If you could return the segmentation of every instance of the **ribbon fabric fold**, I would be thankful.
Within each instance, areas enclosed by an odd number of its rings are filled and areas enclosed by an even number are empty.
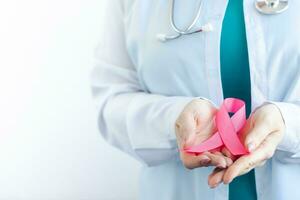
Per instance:
[[[235,156],[248,154],[249,152],[244,146],[238,137],[238,133],[243,127],[246,122],[246,110],[244,101],[236,98],[226,98],[223,102],[215,117],[217,129],[217,132],[215,133],[209,138],[202,143],[198,145],[187,147],[184,150],[188,153],[202,153],[206,151],[210,151],[224,146]],[[235,113],[230,117],[229,113]]]

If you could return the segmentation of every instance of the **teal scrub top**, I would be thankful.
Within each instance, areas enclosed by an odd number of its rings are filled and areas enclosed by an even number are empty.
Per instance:
[[[244,19],[243,8],[243,0],[229,0],[228,6],[225,15],[222,28],[221,45],[221,74],[224,98],[231,97],[239,98],[245,100],[246,106],[247,116],[249,116],[251,109],[251,88],[249,66],[248,54]],[[253,170],[248,173],[235,179],[229,186],[229,200],[256,200],[256,192],[254,170]]]

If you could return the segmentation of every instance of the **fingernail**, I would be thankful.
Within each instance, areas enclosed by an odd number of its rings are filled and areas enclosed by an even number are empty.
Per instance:
[[[217,183],[213,185],[210,185],[210,187],[211,189],[215,188],[220,184],[218,183]]]
[[[226,162],[225,164],[223,163],[224,164],[219,164],[215,167],[223,169],[226,168]]]
[[[205,158],[200,161],[201,165],[206,165],[210,163],[208,162],[212,161],[208,158]]]
[[[251,142],[247,145],[248,147],[248,151],[251,152],[255,149],[255,144],[252,142]]]

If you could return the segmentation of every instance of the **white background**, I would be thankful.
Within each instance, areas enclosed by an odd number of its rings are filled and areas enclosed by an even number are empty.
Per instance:
[[[21,199],[36,200],[50,199],[73,200],[82,199],[117,200],[136,199],[137,191],[138,176],[140,165],[130,157],[107,145],[102,139],[97,129],[96,120],[96,114],[90,92],[89,83],[89,75],[93,62],[93,52],[99,40],[98,35],[100,31],[102,0],[0,0],[0,7],[0,151],[0,199],[16,200]]]

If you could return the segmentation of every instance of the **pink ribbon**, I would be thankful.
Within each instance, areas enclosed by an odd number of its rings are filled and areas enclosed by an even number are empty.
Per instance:
[[[210,151],[225,146],[234,156],[240,155],[244,155],[249,153],[247,149],[243,145],[240,140],[238,136],[238,132],[242,129],[246,121],[246,113],[245,104],[242,100],[234,98],[226,98],[223,102],[215,117],[217,129],[218,131],[205,141],[201,144],[185,148],[184,150],[189,153],[202,153],[206,151]],[[229,113],[234,113],[230,118]]]

